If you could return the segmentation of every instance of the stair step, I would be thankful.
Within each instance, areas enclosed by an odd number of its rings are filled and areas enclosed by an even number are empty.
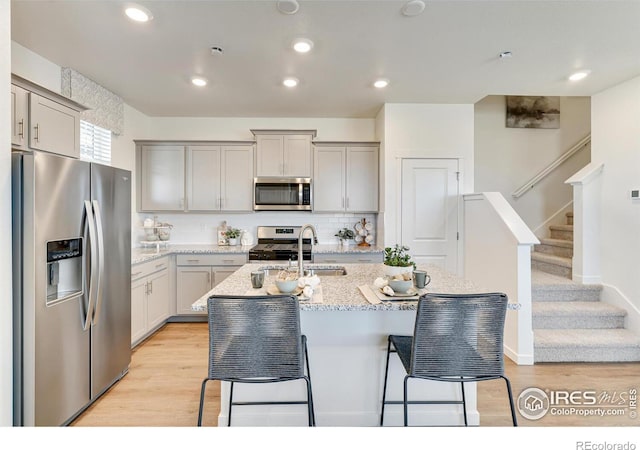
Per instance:
[[[596,284],[580,284],[568,278],[533,269],[531,273],[532,285],[532,301],[537,302],[576,301],[599,301],[602,289],[602,285]]]
[[[533,269],[537,269],[564,277],[571,278],[572,274],[572,259],[534,251],[535,252],[531,252],[531,265]]]
[[[568,225],[572,225],[574,224],[573,217],[574,219],[573,212],[568,212],[564,215],[566,216],[566,221]]]
[[[545,238],[540,238],[541,244],[536,244],[534,247],[534,251],[542,253],[551,254],[558,256],[571,258],[573,255],[573,241],[559,239]]]
[[[573,241],[573,225],[549,225],[550,234],[550,238],[568,240]]]
[[[601,329],[624,328],[624,319],[627,313],[624,309],[606,303],[589,301],[571,301],[567,302],[537,302],[532,304],[533,329]]]
[[[534,362],[619,362],[640,361],[640,337],[625,329],[606,329],[602,330],[586,329],[565,330],[545,329],[543,330],[534,330]]]

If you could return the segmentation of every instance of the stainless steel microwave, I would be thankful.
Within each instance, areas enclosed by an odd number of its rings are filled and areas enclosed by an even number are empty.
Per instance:
[[[312,183],[310,178],[279,178],[261,177],[259,178],[254,178],[254,210],[259,211],[279,211],[283,210],[300,211],[312,211]]]

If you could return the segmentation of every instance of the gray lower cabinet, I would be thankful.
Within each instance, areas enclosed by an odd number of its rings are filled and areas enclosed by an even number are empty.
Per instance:
[[[169,258],[165,257],[132,266],[131,305],[132,312],[131,317],[131,336],[132,348],[153,332],[166,321],[170,314],[169,275]]]
[[[366,253],[362,253],[322,253],[313,255],[313,262],[323,264],[346,264],[355,263],[353,264],[362,263],[383,263],[383,252],[376,252]]]
[[[193,311],[190,306],[201,297],[247,262],[247,254],[222,254],[210,255],[190,254],[188,255],[177,255],[176,263],[177,267],[176,272],[177,277],[176,286],[177,315],[207,315],[206,311]]]

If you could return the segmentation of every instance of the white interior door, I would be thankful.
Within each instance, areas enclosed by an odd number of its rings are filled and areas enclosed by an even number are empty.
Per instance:
[[[401,190],[401,244],[408,246],[413,259],[417,264],[426,263],[436,264],[456,274],[458,267],[458,205],[459,197],[458,174],[458,160],[448,159],[411,159],[402,159]]]

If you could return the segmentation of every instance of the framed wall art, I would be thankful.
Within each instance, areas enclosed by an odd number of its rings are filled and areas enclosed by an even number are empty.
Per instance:
[[[506,96],[506,128],[530,128],[553,129],[560,128],[560,97],[534,96]]]

